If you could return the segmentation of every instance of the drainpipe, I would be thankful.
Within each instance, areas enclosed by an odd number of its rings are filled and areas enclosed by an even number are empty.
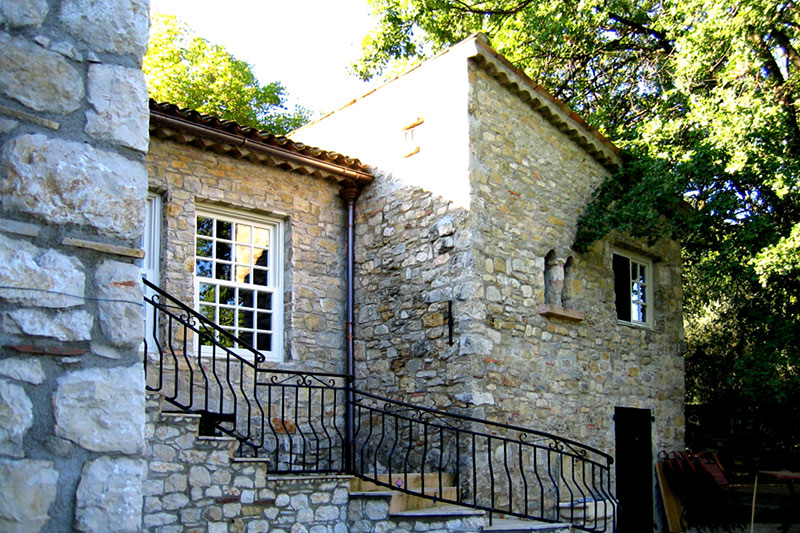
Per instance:
[[[346,472],[351,475],[355,473],[354,453],[354,403],[355,375],[354,352],[354,268],[355,218],[355,204],[360,192],[359,188],[351,186],[340,189],[340,195],[345,202],[346,212],[346,321],[345,327],[346,345],[346,372],[347,376],[346,393],[345,440],[344,460]]]

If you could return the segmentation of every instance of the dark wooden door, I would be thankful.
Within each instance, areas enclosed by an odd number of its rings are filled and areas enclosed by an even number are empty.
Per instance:
[[[647,533],[653,531],[653,472],[652,441],[652,417],[650,409],[616,407],[614,417],[615,422],[617,495],[619,503],[618,533]]]

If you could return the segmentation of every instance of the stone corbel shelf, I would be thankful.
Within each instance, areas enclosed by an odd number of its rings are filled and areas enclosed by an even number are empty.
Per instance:
[[[573,309],[566,309],[560,306],[549,304],[543,304],[539,306],[539,314],[548,318],[555,318],[569,321],[578,322],[583,321],[585,318],[584,312]]]

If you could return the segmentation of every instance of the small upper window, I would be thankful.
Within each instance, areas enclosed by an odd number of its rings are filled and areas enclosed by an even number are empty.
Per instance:
[[[627,253],[616,251],[613,254],[612,265],[614,276],[616,311],[617,317],[620,321],[637,325],[651,326],[653,310],[652,303],[652,262],[647,259]]]
[[[406,158],[410,157],[420,152],[420,143],[419,128],[424,123],[424,119],[421,117],[414,122],[403,128],[404,138],[404,152],[403,157]]]

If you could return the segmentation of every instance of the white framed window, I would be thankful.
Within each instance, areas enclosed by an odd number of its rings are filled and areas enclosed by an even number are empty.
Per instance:
[[[143,236],[142,245],[145,255],[141,262],[141,276],[158,287],[160,284],[160,273],[161,223],[162,218],[161,211],[161,196],[152,192],[148,192],[145,207],[145,227]],[[154,315],[150,306],[146,305],[143,308],[145,324],[145,339],[148,351],[153,352],[157,349],[154,334],[155,328]],[[142,290],[146,297],[152,298],[154,292],[146,286]]]
[[[652,262],[648,259],[623,251],[615,250],[612,255],[612,266],[614,278],[616,313],[617,318],[620,322],[642,326],[652,326],[653,320],[652,289]]]
[[[197,206],[195,236],[195,299],[197,311],[230,333],[261,352],[270,360],[282,361],[283,304],[283,221],[216,207]],[[217,342],[249,358],[251,353],[226,337],[220,336]],[[203,354],[210,353],[210,341],[205,339],[200,347]]]

